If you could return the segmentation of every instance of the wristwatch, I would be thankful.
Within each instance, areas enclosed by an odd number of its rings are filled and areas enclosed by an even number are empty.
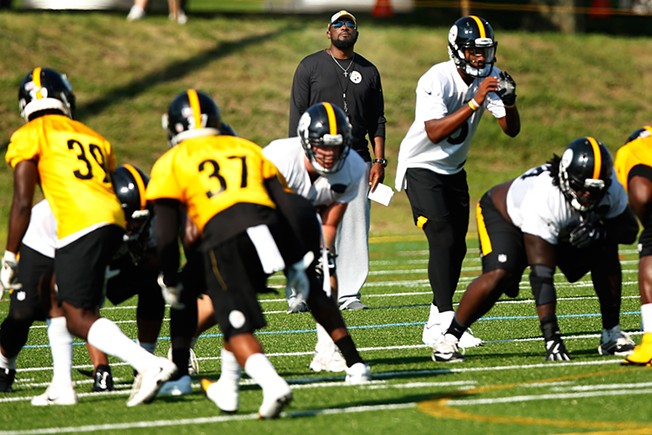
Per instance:
[[[386,167],[388,162],[385,158],[383,158],[379,159],[377,158],[372,160],[372,163],[379,163],[384,167]]]

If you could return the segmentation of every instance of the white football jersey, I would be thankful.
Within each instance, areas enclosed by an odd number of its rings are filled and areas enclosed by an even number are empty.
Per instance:
[[[405,173],[408,168],[422,168],[443,174],[455,174],[463,169],[473,137],[485,108],[496,118],[506,117],[504,105],[496,93],[490,92],[479,109],[475,111],[459,129],[450,136],[434,145],[428,138],[424,123],[429,120],[440,119],[455,112],[470,101],[477,91],[480,84],[484,78],[476,78],[470,85],[466,84],[458,72],[453,60],[434,65],[419,79],[416,89],[415,119],[400,145],[395,184],[396,191],[401,191],[405,186]],[[500,70],[494,66],[490,75],[498,76]]]
[[[32,207],[29,225],[21,243],[49,258],[54,258],[55,254],[55,249],[57,245],[57,223],[47,200],[42,200]]]
[[[311,182],[304,160],[305,154],[299,137],[292,137],[273,141],[263,149],[263,155],[274,164],[285,178],[290,188],[298,194],[308,199],[315,206],[327,206],[336,202],[343,203],[348,203],[356,197],[358,189],[366,169],[364,160],[355,152],[350,150],[341,169],[335,173],[319,176],[315,181]]]
[[[559,188],[553,184],[553,180],[547,164],[531,169],[513,181],[508,191],[506,200],[507,212],[513,223],[525,233],[537,236],[552,244],[558,244],[560,234],[568,230],[571,225],[577,224],[580,220],[580,213],[571,206]],[[617,180],[615,174],[612,174],[612,182],[607,192],[597,207],[606,206],[605,218],[614,218],[623,212],[627,206],[628,199],[625,190]]]

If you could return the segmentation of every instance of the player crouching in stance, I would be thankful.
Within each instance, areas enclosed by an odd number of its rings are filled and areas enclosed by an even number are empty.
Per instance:
[[[433,348],[432,358],[436,361],[459,361],[463,358],[458,349],[459,338],[472,323],[488,312],[503,293],[512,298],[518,296],[520,280],[526,267],[530,266],[530,281],[546,349],[546,360],[563,361],[570,359],[562,338],[556,315],[556,294],[553,279],[555,267],[559,267],[570,282],[575,282],[589,272],[599,300],[603,327],[599,350],[600,354],[624,355],[633,350],[633,341],[619,329],[622,275],[618,254],[618,243],[629,244],[634,241],[638,230],[636,219],[627,205],[627,195],[613,173],[611,156],[604,145],[592,137],[582,137],[568,144],[561,158],[554,156],[547,164],[531,169],[515,179],[493,187],[481,199],[476,209],[483,273],[470,284],[462,298],[452,323],[441,340]]]
[[[264,157],[258,145],[242,138],[220,134],[220,110],[208,95],[190,88],[173,100],[165,118],[172,148],[154,163],[146,197],[155,204],[157,245],[161,268],[160,283],[169,300],[183,291],[179,274],[180,258],[178,240],[183,216],[186,212],[200,233],[206,283],[224,339],[224,347],[233,354],[238,363],[263,390],[263,400],[258,412],[260,418],[275,418],[292,399],[292,393],[286,381],[280,377],[264,353],[261,345],[253,333],[266,325],[256,294],[267,290],[267,276],[286,267],[290,271],[288,280],[306,296],[309,290],[303,259],[307,251],[285,221],[293,212],[291,194],[285,191],[275,166]]]
[[[639,365],[652,365],[652,206],[652,126],[646,126],[632,133],[625,144],[616,152],[615,167],[618,179],[623,185],[628,193],[629,203],[643,227],[639,240],[639,257],[638,280],[641,303],[641,312],[643,335],[641,344],[635,347],[634,352],[626,357],[625,363]]]

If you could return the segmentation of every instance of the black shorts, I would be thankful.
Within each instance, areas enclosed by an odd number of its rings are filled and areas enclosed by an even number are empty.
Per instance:
[[[58,303],[66,302],[78,308],[95,308],[100,306],[102,302],[106,269],[114,254],[122,242],[123,229],[116,225],[107,225],[97,229],[64,247],[56,250],[54,265],[55,275],[58,291]]]
[[[428,221],[437,221],[452,222],[455,227],[459,226],[465,234],[468,228],[469,210],[469,196],[466,175],[464,170],[452,175],[439,174],[429,170],[420,168],[409,168],[406,173],[407,186],[406,191],[411,207],[415,225],[422,229]]]
[[[246,232],[237,235],[215,246],[205,246],[205,270],[208,292],[215,308],[216,317],[226,340],[235,335],[243,333],[250,333],[267,325],[256,295],[267,291],[267,275],[263,270],[256,250]]]
[[[22,245],[20,251],[20,261],[17,276],[17,281],[22,284],[21,289],[11,292],[9,313],[12,318],[23,320],[38,320],[45,321],[49,316],[50,304],[50,294],[54,269],[54,259],[46,256],[32,249],[25,245]]]
[[[483,273],[498,269],[503,269],[510,273],[510,279],[501,290],[510,297],[517,297],[519,289],[519,285],[524,271],[528,266],[526,253],[524,244],[523,235],[519,228],[504,219],[494,205],[489,193],[485,193],[476,207],[476,214]]]

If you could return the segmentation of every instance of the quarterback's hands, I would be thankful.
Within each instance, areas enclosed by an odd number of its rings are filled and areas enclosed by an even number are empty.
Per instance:
[[[605,230],[603,224],[596,218],[587,218],[570,232],[570,239],[569,241],[571,245],[577,248],[582,249],[589,247],[594,243],[603,240],[605,237]]]
[[[560,334],[556,334],[552,339],[545,342],[546,350],[546,361],[570,361],[570,357],[565,347],[564,343]]]
[[[16,277],[18,265],[16,254],[9,251],[5,251],[2,261],[2,267],[0,271],[0,298],[2,298],[4,291],[20,289],[22,285],[16,281]]]
[[[158,277],[157,282],[161,289],[163,297],[166,303],[170,305],[171,308],[180,310],[185,308],[185,304],[180,302],[181,294],[183,291],[183,285],[179,282],[177,285],[173,286],[166,285],[164,280],[162,272]]]
[[[499,86],[496,92],[506,106],[513,106],[517,97],[516,92],[516,84],[514,80],[511,76],[507,71],[501,71],[499,74]]]
[[[304,257],[303,259],[291,265],[286,271],[287,280],[286,285],[286,296],[289,301],[291,296],[295,296],[292,300],[292,304],[289,308],[288,312],[299,312],[304,302],[307,303],[310,290],[310,283],[306,271],[307,267],[314,261],[314,255],[310,250]]]

